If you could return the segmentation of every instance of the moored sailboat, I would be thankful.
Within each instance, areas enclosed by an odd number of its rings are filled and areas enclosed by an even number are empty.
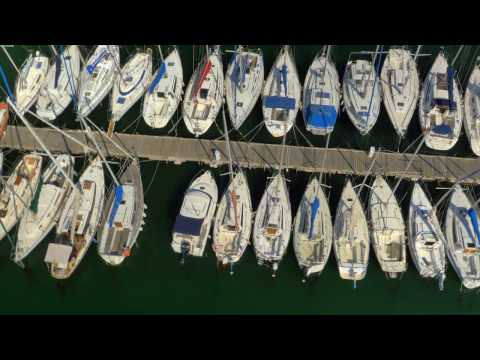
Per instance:
[[[331,215],[328,203],[317,176],[314,176],[307,186],[298,209],[294,222],[294,232],[293,243],[296,257],[300,267],[303,271],[306,278],[321,274],[328,260],[332,246],[333,232]]]
[[[176,111],[181,101],[183,88],[183,72],[181,59],[177,48],[175,47],[167,57],[161,62],[159,67],[153,76],[151,82],[148,87],[144,98],[143,109],[143,117],[148,126],[154,128],[164,128]]]
[[[78,188],[74,188],[67,198],[58,222],[56,232],[56,237],[48,246],[44,261],[45,261],[52,277],[56,279],[67,279],[72,275],[84,257],[94,238],[100,219],[104,202],[105,195],[104,172],[101,159],[98,155],[88,166],[78,180]]]
[[[301,94],[301,87],[294,59],[289,46],[283,46],[273,65],[264,85],[262,95],[262,108],[264,120],[267,129],[273,137],[280,137],[289,132],[294,125],[297,114],[300,108]]]
[[[430,130],[426,134],[426,145],[430,148],[436,150],[445,151],[451,149],[457,142],[461,132],[463,117],[463,107],[461,95],[459,91],[459,86],[455,77],[455,70],[448,63],[447,59],[442,51],[440,51],[424,81],[420,97],[419,108],[419,117],[421,128],[425,131]]]
[[[306,125],[307,130],[316,135],[327,135],[333,131],[339,112],[341,90],[340,87],[339,76],[335,66],[330,56],[330,45],[323,48],[315,57],[307,72],[303,90],[303,115]]]
[[[217,117],[223,103],[224,89],[224,83],[223,68],[219,46],[216,46],[212,54],[207,46],[207,53],[193,74],[187,86],[182,110],[183,118],[188,131],[196,137],[200,136],[207,132]]]
[[[446,263],[444,242],[444,235],[441,230],[436,213],[433,209],[431,204],[423,190],[419,184],[415,182],[411,198],[409,209],[408,243],[412,259],[421,277],[428,278],[437,278],[440,290],[443,290],[443,283],[445,279]]]
[[[30,254],[33,250],[49,233],[57,223],[65,201],[72,188],[69,182],[57,167],[55,163],[51,162],[42,175],[39,186],[37,204],[34,209],[27,209],[21,219],[19,223],[14,259],[15,262],[20,262]],[[69,155],[60,155],[56,157],[56,161],[70,177],[72,180],[74,169],[74,158]]]

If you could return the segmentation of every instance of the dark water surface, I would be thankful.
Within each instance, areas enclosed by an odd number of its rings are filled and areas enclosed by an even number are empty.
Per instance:
[[[450,265],[448,269],[444,292],[439,292],[436,282],[421,279],[409,258],[409,268],[402,280],[387,280],[381,271],[372,248],[367,276],[353,290],[352,283],[339,278],[333,250],[324,273],[318,278],[304,285],[291,245],[280,266],[277,280],[272,280],[270,270],[257,266],[252,248],[248,248],[232,277],[228,271],[217,268],[214,254],[209,243],[204,258],[189,258],[184,266],[179,265],[179,258],[170,248],[171,229],[182,200],[183,193],[192,179],[204,167],[190,162],[180,166],[144,161],[142,168],[147,213],[146,224],[130,257],[119,268],[107,267],[96,253],[96,249],[93,245],[72,278],[62,282],[55,281],[49,275],[43,261],[48,241],[42,242],[26,260],[27,269],[23,270],[10,261],[11,246],[7,238],[0,242],[0,274],[2,281],[0,303],[0,313],[5,314],[385,314],[480,313],[480,300],[474,292],[460,292],[460,282]],[[400,144],[383,107],[378,122],[368,136],[361,137],[344,112],[340,116],[330,140],[330,146],[368,150],[370,146],[392,151],[403,150],[420,135],[418,113],[414,114],[406,139]],[[118,132],[132,124],[126,131],[158,135],[167,134],[172,124],[161,130],[151,130],[139,116],[141,108],[139,101],[117,125]],[[310,175],[290,170],[287,174],[294,215]],[[307,70],[321,45],[294,46],[295,59],[302,84]],[[186,83],[204,51],[204,46],[183,45],[178,47],[182,58]],[[247,170],[254,208],[259,204],[270,170]],[[471,62],[478,52],[478,46],[466,46],[455,64],[464,89],[471,67]],[[376,45],[352,46],[334,46],[332,54],[341,78],[350,52],[362,50],[375,50]],[[299,111],[296,136],[292,130],[287,139],[288,144],[306,144],[298,132],[303,132],[314,146],[325,146],[325,138],[313,136],[306,132],[302,116]],[[332,187],[329,192],[330,208],[333,216],[346,176],[328,176],[325,182]],[[40,49],[45,53],[52,54],[47,46],[25,45],[8,49],[18,66],[26,59],[28,49]],[[439,45],[423,46],[422,52],[433,55],[419,59],[419,69],[422,81],[439,49]],[[89,117],[106,130],[108,118],[109,101],[105,100]],[[457,144],[448,154],[466,157],[473,157],[464,130]],[[263,48],[266,76],[269,71],[280,46],[249,45]],[[240,130],[244,135],[262,120],[260,102]],[[61,127],[78,128],[71,105],[55,123]],[[397,194],[406,217],[411,185],[404,181]],[[4,54],[0,52],[0,61],[7,73],[12,90],[16,73]],[[228,178],[219,175],[225,172],[225,168],[214,169],[219,189],[219,197],[224,192]],[[282,139],[273,139],[264,127],[255,138],[257,142],[280,143]],[[5,158],[5,172],[7,175],[20,153],[12,150]],[[434,199],[438,199],[444,190],[436,189],[447,184],[424,184]],[[135,46],[121,46],[122,64],[135,52]],[[204,137],[213,139],[222,135],[214,124]],[[177,136],[190,136],[182,121],[177,129]],[[459,46],[444,46],[452,60]],[[85,165],[80,157],[76,165],[78,172]],[[241,134],[232,133],[231,139],[242,140]],[[230,56],[227,52],[223,57],[225,69]],[[83,46],[82,50],[85,58],[91,46]],[[437,153],[423,147],[421,153]],[[233,45],[226,45],[221,49],[232,49]],[[363,179],[356,177],[354,181],[359,184]],[[167,54],[167,46],[163,46],[163,53]],[[220,116],[216,121],[221,126]],[[159,52],[154,51],[156,60]],[[29,116],[33,123],[40,125]]]

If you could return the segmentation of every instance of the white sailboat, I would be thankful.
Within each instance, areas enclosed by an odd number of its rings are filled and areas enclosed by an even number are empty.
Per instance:
[[[104,214],[99,227],[99,236],[98,253],[105,262],[110,265],[120,265],[131,253],[132,249],[136,242],[139,234],[142,229],[144,216],[144,196],[139,161],[136,159],[131,162],[120,176],[118,186],[115,185],[107,198],[106,206],[104,208]]]
[[[265,264],[271,266],[273,273],[275,277],[279,264],[286,252],[290,240],[292,220],[291,206],[286,181],[282,173],[280,172],[272,178],[265,191],[256,212],[253,234],[253,243],[255,252],[259,265]]]
[[[396,278],[407,270],[406,249],[406,242],[405,225],[400,207],[391,189],[388,184],[382,176],[377,176],[372,186],[369,198],[369,211],[371,226],[371,232],[372,244],[378,261],[382,269],[389,278]]]
[[[307,72],[303,90],[303,115],[306,125],[307,130],[311,132],[315,135],[325,135],[330,134],[333,130],[339,113],[340,99],[341,94],[339,76],[334,63],[329,54],[330,45],[324,47],[315,57]]]
[[[145,52],[141,51],[132,56],[123,67],[121,71],[121,76],[117,76],[113,85],[111,101],[111,121],[114,123],[119,121],[123,116],[144,94],[150,82],[152,74],[152,52],[150,48],[147,48]]]
[[[62,52],[54,57],[48,71],[44,84],[41,89],[39,95],[36,105],[36,112],[39,117],[48,121],[53,121],[66,109],[72,100],[72,98],[77,96],[78,83],[81,69],[80,56],[80,51],[77,45],[70,45]]]
[[[343,79],[343,97],[347,113],[350,119],[361,135],[366,135],[373,127],[376,123],[380,112],[381,96],[381,91],[380,82],[372,61],[360,59],[348,60]]]
[[[463,286],[468,289],[472,289],[480,287],[480,235],[478,209],[477,205],[464,192],[458,184],[452,193],[449,204],[447,209],[444,223],[445,243],[448,257],[451,264],[461,281]]]
[[[104,172],[101,159],[98,155],[89,165],[80,177],[78,182],[80,190],[76,188],[70,193],[66,201],[58,222],[56,232],[56,238],[49,245],[44,259],[52,277],[56,279],[66,279],[70,277],[78,266],[85,255],[94,238],[101,216],[105,198],[105,185]]]
[[[15,252],[14,261],[19,262],[28,256],[33,250],[49,233],[57,223],[64,204],[72,188],[69,181],[64,177],[61,171],[57,168],[55,163],[51,162],[42,175],[39,187],[39,193],[37,201],[38,205],[36,210],[28,209],[26,210],[19,223]],[[72,180],[74,169],[74,158],[69,155],[60,155],[56,157],[56,161],[69,176]]]
[[[226,73],[225,82],[225,92],[228,111],[233,127],[238,130],[242,125],[253,109],[258,100],[263,87],[264,77],[264,70],[263,55],[261,50],[255,51],[250,51],[239,46],[234,52]]]
[[[79,116],[84,117],[88,116],[108,94],[112,88],[115,79],[119,71],[120,57],[119,47],[116,45],[98,45],[95,50],[89,58],[80,76],[79,95],[78,97],[77,112]]]
[[[443,291],[443,283],[445,278],[446,264],[444,241],[444,237],[435,211],[432,211],[432,206],[420,185],[415,182],[412,194],[409,209],[408,243],[413,262],[419,272],[421,277],[428,278],[437,278],[439,282],[439,288]]]
[[[154,128],[161,128],[165,127],[175,113],[181,101],[183,85],[183,72],[181,59],[177,48],[174,48],[170,54],[162,61],[159,67],[153,76],[144,98],[143,109],[143,117],[148,126]]]
[[[20,114],[23,114],[28,111],[38,98],[40,90],[44,83],[48,71],[49,63],[49,59],[38,51],[36,51],[35,55],[30,54],[23,64],[18,75],[15,86],[15,92],[16,106]]]
[[[36,193],[40,176],[42,164],[42,157],[37,154],[34,153],[25,155],[15,168],[4,185],[0,195],[0,241],[4,238],[9,231],[13,228],[23,215],[25,209],[29,207]]]
[[[265,82],[262,95],[262,108],[264,120],[267,129],[273,137],[280,137],[289,132],[293,126],[298,112],[300,108],[301,96],[301,87],[294,59],[289,46],[283,46],[273,65],[271,70]]]
[[[252,225],[252,210],[251,197],[247,179],[243,171],[239,170],[234,174],[233,179],[229,184],[227,189],[220,200],[216,214],[213,233],[213,246],[217,259],[221,264],[232,266],[239,261],[248,245],[250,240]]]
[[[480,156],[480,65],[479,58],[470,75],[465,93],[465,108],[464,125],[466,134],[473,152],[476,156]]]
[[[220,110],[223,103],[224,89],[224,83],[223,68],[219,46],[216,46],[214,52],[207,51],[207,53],[193,74],[187,86],[182,110],[183,118],[188,131],[196,137],[200,136],[207,132],[215,120]]]
[[[356,281],[361,280],[365,277],[367,271],[370,245],[368,227],[367,222],[361,202],[352,186],[351,182],[349,179],[344,188],[337,208],[334,226],[333,237],[334,251],[336,256],[340,277],[344,279]]]
[[[205,171],[202,175],[196,178],[190,185],[186,191],[180,211],[176,218],[173,230],[171,247],[172,246],[173,251],[182,255],[182,263],[185,256],[189,255],[198,257],[202,256],[209,237],[210,229],[215,212],[218,196],[218,189],[214,177],[210,171]]]
[[[304,272],[306,278],[315,275],[320,275],[324,268],[328,260],[331,251],[333,235],[332,220],[328,202],[325,196],[317,175],[308,184],[298,209],[294,222],[294,232],[293,243],[296,257],[300,267]]]
[[[404,48],[391,48],[388,52],[380,75],[382,90],[383,102],[391,122],[399,137],[404,137],[414,113],[418,101],[420,89],[419,84],[419,77],[416,64],[411,55],[410,51]]]
[[[421,127],[423,131],[430,130],[426,134],[426,145],[430,148],[436,150],[445,151],[451,149],[457,142],[461,132],[463,117],[463,105],[458,83],[455,77],[455,70],[448,63],[443,51],[440,51],[424,81],[423,87],[421,92],[419,106],[419,118]]]
[[[8,103],[4,102],[0,102],[0,141],[5,137],[8,126],[9,118],[9,108]]]

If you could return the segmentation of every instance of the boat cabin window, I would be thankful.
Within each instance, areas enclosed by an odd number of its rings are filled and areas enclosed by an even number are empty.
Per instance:
[[[423,244],[426,246],[432,246],[436,243],[432,241],[431,241],[427,241]]]
[[[199,95],[201,99],[206,99],[208,95],[208,91],[209,93],[208,89],[200,89]]]
[[[165,93],[163,92],[157,92],[157,97],[160,98],[165,98]]]
[[[444,90],[448,90],[448,86],[447,77],[445,73],[437,73],[437,89]]]
[[[243,105],[243,103],[241,102],[237,102],[236,106],[237,104],[237,107],[242,107]]]

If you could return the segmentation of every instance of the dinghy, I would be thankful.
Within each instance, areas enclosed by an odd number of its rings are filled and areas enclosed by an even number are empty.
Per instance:
[[[188,130],[192,134],[197,137],[207,132],[215,120],[222,106],[224,93],[224,84],[223,67],[219,47],[216,47],[213,53],[208,52],[195,71],[190,80],[187,87],[182,109],[183,119]]]
[[[339,113],[340,97],[340,88],[339,77],[335,65],[329,55],[329,46],[325,46],[316,56],[307,72],[303,90],[303,115],[306,125],[307,130],[311,132],[315,135],[327,135],[333,131]]]
[[[36,193],[40,177],[42,162],[42,157],[37,154],[34,153],[25,155],[15,168],[4,186],[0,195],[0,240],[2,240],[6,235],[16,224],[22,216],[25,209],[29,207]]]
[[[253,109],[259,97],[262,90],[264,79],[264,70],[263,55],[261,51],[250,51],[246,50],[240,45],[234,53],[231,61],[228,67],[225,80],[225,89],[227,106],[233,127],[238,130],[242,125]]]
[[[280,171],[269,183],[263,195],[257,210],[255,220],[253,234],[253,240],[254,248],[259,266],[265,264],[271,266],[275,278],[278,266],[283,257],[286,252],[290,238],[291,233],[292,217],[290,202],[286,180]]]
[[[455,70],[449,66],[446,58],[442,51],[440,51],[424,81],[420,97],[419,110],[419,116],[421,128],[426,134],[426,145],[430,148],[436,150],[445,151],[451,149],[457,142],[461,132],[463,113],[463,107],[461,95],[459,92],[459,86],[455,77]]]
[[[136,242],[139,234],[142,229],[144,216],[144,203],[143,186],[141,177],[140,166],[138,160],[133,160],[124,171],[120,177],[120,185],[114,187],[108,196],[102,220],[99,229],[99,236],[98,253],[105,262],[110,265],[120,265],[131,253],[132,249]]]
[[[7,103],[5,102],[0,102],[0,141],[5,137],[8,125],[9,117],[9,107]]]
[[[80,58],[81,54],[77,45],[69,45],[65,50],[54,57],[49,69],[43,86],[41,89],[36,105],[36,112],[39,117],[48,121],[53,121],[66,109],[72,100],[72,98],[77,96],[78,83],[81,67]]]
[[[293,126],[300,106],[301,94],[301,87],[294,59],[291,53],[289,46],[284,46],[277,57],[266,80],[262,95],[263,101],[262,108],[265,124],[268,130],[273,137],[280,137],[289,132]]]
[[[19,223],[15,252],[14,261],[19,262],[28,256],[33,250],[50,232],[57,223],[64,204],[71,190],[70,182],[66,180],[64,176],[52,161],[42,175],[38,191],[37,205],[33,208],[26,210]],[[72,179],[74,170],[74,158],[69,155],[60,155],[56,157],[56,161],[62,168],[65,173]]]
[[[48,57],[41,55],[39,51],[34,54],[36,55],[30,54],[23,64],[18,75],[15,87],[15,96],[16,102],[15,104],[20,114],[26,113],[38,98],[40,90],[43,85],[48,72],[49,62]]]
[[[448,257],[450,262],[465,288],[472,289],[480,287],[480,235],[478,209],[476,205],[464,192],[458,184],[453,192],[447,209],[444,223],[445,243]]]
[[[380,77],[381,81],[383,100],[386,110],[394,128],[400,138],[404,137],[410,123],[418,101],[419,95],[419,77],[416,64],[409,51],[403,48],[390,48],[382,68]]]
[[[82,117],[88,116],[108,94],[112,88],[115,79],[118,73],[120,58],[119,47],[116,45],[98,45],[93,53],[89,58],[84,68],[81,73],[80,80],[77,110],[78,115]]]
[[[143,109],[143,117],[147,125],[153,128],[164,128],[176,111],[181,101],[183,85],[183,74],[182,63],[178,51],[175,47],[161,64],[153,76],[144,98]]]
[[[119,76],[117,76],[114,82],[111,101],[112,122],[118,122],[123,116],[144,94],[150,82],[152,73],[152,53],[150,47],[144,52],[137,52],[123,67]]]
[[[346,66],[343,79],[343,97],[347,113],[350,119],[361,135],[366,135],[373,127],[377,121],[380,112],[381,94],[381,89],[375,69],[371,61],[360,59],[355,60],[349,60]]]
[[[332,227],[332,221],[328,203],[318,179],[318,177],[313,177],[307,187],[297,211],[294,223],[294,235],[293,242],[295,254],[300,267],[304,273],[306,278],[316,275],[320,275],[324,268],[328,260],[331,251],[333,234]]]
[[[210,171],[205,171],[202,175],[196,178],[190,185],[186,191],[180,211],[176,218],[173,230],[172,241],[171,245],[174,251],[182,255],[182,262],[185,257],[189,255],[198,257],[202,256],[208,239],[212,222],[215,212],[218,196],[218,189],[214,178]]]
[[[214,224],[213,237],[213,249],[219,262],[224,265],[228,265],[232,266],[239,261],[248,245],[250,240],[252,225],[252,208],[250,191],[247,180],[242,170],[239,170],[234,176],[227,189],[223,195],[218,206]]]
[[[480,156],[480,63],[477,63],[471,73],[465,93],[465,112],[464,121],[465,131],[469,140],[472,151],[476,156]]]
[[[421,277],[428,278],[437,278],[439,282],[439,288],[443,291],[443,283],[445,278],[446,264],[444,242],[444,237],[439,224],[436,213],[432,210],[432,206],[430,202],[419,184],[415,183],[412,194],[409,209],[408,243],[412,259]]]
[[[385,273],[388,278],[396,278],[407,270],[406,251],[406,242],[405,225],[400,207],[391,189],[388,184],[382,176],[377,176],[372,186],[369,198],[369,211],[371,226],[371,233],[372,243],[376,256],[381,268]]]
[[[100,219],[105,198],[104,170],[103,170],[101,158],[98,155],[89,165],[81,176],[78,182],[80,190],[76,188],[69,194],[59,219],[56,231],[56,238],[49,244],[44,261],[45,261],[52,277],[56,279],[66,279],[70,277],[83,259],[94,238]]]
[[[367,222],[362,205],[349,179],[343,190],[340,201],[337,208],[334,226],[334,236],[333,234],[334,250],[337,261],[340,277],[344,279],[356,281],[361,280],[365,277],[367,270],[369,255],[369,235]]]

